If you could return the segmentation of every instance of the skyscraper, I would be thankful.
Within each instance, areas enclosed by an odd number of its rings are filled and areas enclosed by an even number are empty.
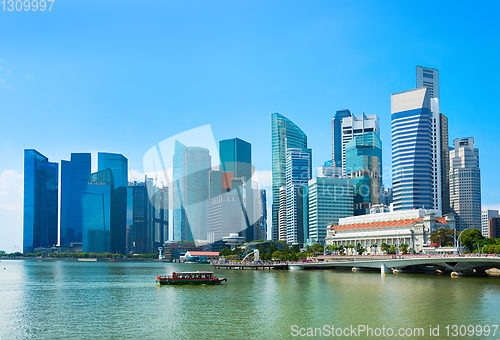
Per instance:
[[[87,190],[83,193],[82,204],[83,219],[82,246],[82,252],[94,252],[99,253],[112,251],[111,242],[112,234],[116,233],[117,225],[113,223],[114,194],[114,181],[111,169],[106,169],[89,175],[88,178]]]
[[[308,207],[309,223],[308,236],[307,240],[309,244],[319,243],[324,244],[327,228],[327,224],[332,223],[338,223],[339,218],[353,216],[353,203],[354,193],[352,180],[344,178],[321,177],[317,177],[310,180],[308,186]]]
[[[439,112],[439,71],[431,68],[416,66],[416,84],[417,88],[426,87],[429,89],[429,97],[437,99],[434,110],[433,115],[433,128],[437,138],[435,147],[437,153],[439,153],[440,159],[434,155],[434,162],[433,167],[440,167],[440,188],[435,186],[439,184],[435,177],[433,183],[435,188],[434,196],[441,200],[433,207],[442,211],[443,215],[450,213],[449,178],[449,161],[448,118],[443,114]]]
[[[70,161],[61,160],[61,209],[60,232],[60,246],[71,246],[72,243],[82,243],[82,202],[83,194],[87,189],[88,176],[91,174],[91,153],[72,153]]]
[[[332,120],[332,162],[331,166],[336,167],[342,167],[342,120],[347,117],[351,117],[351,112],[347,109],[337,111],[335,116]]]
[[[288,148],[286,156],[286,237],[287,243],[291,244],[304,243],[303,237],[299,240],[299,235],[302,230],[304,230],[303,225],[298,225],[298,199],[299,194],[298,189],[303,185],[307,185],[312,176],[311,171],[312,153],[312,149]],[[304,223],[303,219],[300,220]]]
[[[113,175],[115,188],[128,186],[128,159],[120,154],[113,153],[99,152],[98,155],[98,172],[107,169],[111,169]]]
[[[420,66],[416,66],[416,87],[419,88],[424,87],[428,87],[430,92],[429,93],[430,98],[439,98],[439,71],[435,69]]]
[[[200,147],[196,147],[186,146],[178,141],[176,141],[174,150],[173,161],[173,178],[172,187],[173,195],[172,199],[173,203],[173,231],[174,241],[183,241],[206,240],[207,236],[206,227],[206,201],[209,197],[209,172],[211,168],[211,160],[208,149]]]
[[[160,188],[155,185],[153,179],[145,177],[145,182],[135,182],[130,185],[133,192],[133,217],[132,240],[131,240],[133,252],[141,254],[148,253],[155,253],[158,249],[165,242],[168,235],[168,191],[166,187]]]
[[[341,141],[342,145],[341,155],[342,167],[342,173],[345,177],[346,173],[346,162],[345,158],[346,154],[345,149],[347,143],[357,136],[359,136],[369,132],[374,132],[378,136],[380,136],[379,124],[378,115],[365,115],[364,113],[359,118],[352,114],[348,117],[344,118],[341,125],[342,129],[342,137]]]
[[[30,253],[34,251],[34,248],[45,246],[51,247],[58,243],[58,163],[47,161],[49,159],[34,149],[24,149],[24,199],[23,222],[23,253]]]
[[[260,200],[261,210],[260,227],[261,227],[259,239],[266,240],[267,238],[267,198],[266,189],[260,189]]]
[[[273,113],[271,116],[272,140],[272,194],[273,198],[272,209],[272,225],[271,234],[272,240],[279,240],[278,227],[278,214],[280,210],[280,188],[286,186],[286,152],[287,148],[299,148],[303,149],[307,148],[307,136],[300,128],[289,119],[278,113]],[[286,221],[286,207],[284,214]]]
[[[240,236],[245,237],[248,242],[258,239],[258,228],[257,224],[258,220],[254,218],[254,210],[258,208],[256,205],[254,208],[252,181],[252,177],[253,173],[251,161],[251,144],[238,138],[223,140],[219,142],[219,153],[222,170],[227,173],[232,173],[234,177],[242,179],[241,181],[233,182],[232,190],[237,193],[242,205],[243,212],[247,225],[244,231]],[[240,182],[244,184],[240,189],[239,185],[234,185]]]
[[[454,139],[454,147],[450,152],[450,200],[452,212],[457,215],[456,227],[458,233],[465,229],[474,228],[481,229],[481,188],[479,162],[479,150],[474,147],[474,139],[470,137],[468,138],[458,138]]]
[[[484,237],[488,237],[488,227],[489,227],[488,223],[490,219],[499,217],[499,211],[497,210],[493,210],[483,209],[481,212],[481,226],[482,234]]]
[[[370,213],[371,206],[380,204],[381,188],[382,162],[382,144],[379,135],[374,131],[372,131],[356,137],[346,144],[345,149],[346,175],[353,180],[354,188],[354,215],[362,215]]]
[[[435,98],[431,100],[428,87],[397,93],[391,95],[391,117],[393,200],[395,210],[418,208],[433,209],[440,209],[441,195],[441,178],[440,155],[439,148],[440,144],[439,127],[439,107]]]

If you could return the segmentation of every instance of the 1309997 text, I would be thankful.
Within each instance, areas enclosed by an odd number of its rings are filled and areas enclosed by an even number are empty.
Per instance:
[[[26,12],[31,11],[44,11],[46,10],[51,11],[52,6],[55,0],[2,0],[0,3],[3,6],[1,7],[3,11],[8,11],[12,12],[15,11],[19,12],[24,11]]]

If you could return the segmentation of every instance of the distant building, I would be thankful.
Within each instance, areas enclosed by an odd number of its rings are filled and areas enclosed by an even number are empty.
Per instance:
[[[287,227],[286,237],[287,243],[294,244],[303,243],[304,241],[301,231],[304,230],[304,226],[298,224],[299,217],[298,214],[299,195],[298,188],[304,185],[307,185],[312,176],[311,171],[312,153],[312,149],[288,148],[286,156],[286,229]],[[303,224],[305,222],[301,219]]]
[[[460,232],[466,229],[475,228],[481,229],[482,225],[481,218],[481,187],[479,163],[479,150],[474,147],[474,140],[471,136],[470,138],[458,138],[454,139],[454,148],[450,150],[450,199],[452,212],[457,215],[457,231]]]
[[[429,88],[429,94],[431,98],[439,98],[439,71],[436,69],[419,66],[416,66],[416,88],[427,87]]]
[[[112,251],[111,246],[111,235],[117,232],[115,228],[120,227],[115,224],[112,215],[112,210],[115,205],[114,184],[114,179],[111,169],[106,169],[92,174],[88,176],[87,190],[83,194],[82,204],[83,220],[82,251],[100,253]]]
[[[286,187],[285,185],[280,187],[279,194],[279,204],[280,206],[278,220],[279,231],[278,238],[279,241],[286,241],[287,239],[287,225],[286,216],[287,218],[286,210],[286,206],[287,202],[286,197]]]
[[[281,209],[286,217],[286,207],[281,207],[280,188],[286,185],[286,150],[289,148],[307,148],[307,136],[300,128],[289,119],[278,113],[273,113],[271,117],[272,143],[272,195],[273,199],[272,208],[272,219],[271,234],[272,240],[276,240],[280,239],[279,232],[279,215]],[[285,224],[284,230],[287,229]]]
[[[497,210],[491,210],[483,209],[481,212],[481,228],[482,234],[484,237],[488,237],[489,233],[489,220],[492,218],[498,218],[499,216],[499,211]]]
[[[364,113],[359,118],[352,114],[350,117],[347,117],[342,120],[342,172],[345,177],[347,172],[346,165],[346,145],[357,136],[360,136],[366,133],[373,132],[376,136],[380,136],[379,121],[377,115],[365,115]]]
[[[50,247],[58,244],[58,163],[47,161],[49,159],[34,149],[24,149],[24,198],[23,221],[23,253],[32,253],[36,247]]]
[[[491,218],[488,223],[488,238],[500,238],[500,218],[496,217],[498,218]]]
[[[168,191],[167,187],[160,188],[156,187],[153,179],[145,177],[145,182],[134,182],[129,185],[133,193],[133,219],[132,234],[130,238],[131,245],[129,246],[134,254],[156,253],[168,237],[168,225],[169,213],[168,206],[169,202]]]
[[[360,216],[344,218],[340,219],[338,223],[329,224],[328,229],[328,234],[326,238],[326,244],[339,246],[354,245],[360,244],[369,254],[382,254],[381,245],[384,243],[390,246],[394,246],[398,248],[402,244],[407,244],[409,248],[417,252],[424,251],[427,246],[431,244],[430,237],[431,233],[441,228],[452,230],[455,228],[455,220],[453,215],[446,215],[444,218],[440,216],[440,211],[434,210],[414,209],[391,212],[376,213]],[[451,252],[455,248],[449,248]]]
[[[87,185],[88,177],[91,173],[91,153],[72,153],[70,161],[61,160],[61,180],[60,237],[60,245],[64,247],[69,247],[73,244],[77,243],[82,244],[82,225],[83,221],[82,206],[83,193],[87,190]]]
[[[264,240],[268,239],[267,234],[267,194],[266,189],[260,189],[260,197],[259,195],[260,201],[261,212],[260,223],[260,231],[259,238],[257,239]]]
[[[241,208],[241,203],[237,194],[230,192],[208,199],[207,202],[206,214],[207,220],[207,239],[213,246],[214,251],[223,248],[222,240],[224,236],[235,233],[242,237],[246,227],[245,217]]]
[[[342,168],[342,145],[343,147],[342,138],[342,123],[343,119],[352,116],[348,109],[343,109],[345,110],[340,110],[336,112],[335,116],[332,120],[332,164],[329,166],[335,167]]]
[[[354,188],[354,215],[363,215],[369,213],[371,206],[380,204],[380,195],[382,184],[382,143],[379,136],[374,130],[355,137],[345,145],[345,166],[346,175],[353,180]]]
[[[308,214],[309,218],[308,225],[308,232],[307,243],[312,244],[317,243],[324,244],[326,233],[326,228],[329,223],[337,223],[340,218],[354,215],[353,206],[354,194],[353,183],[351,179],[322,177],[318,177],[310,180],[308,184]]]
[[[175,241],[183,241],[206,240],[207,236],[206,223],[206,201],[209,197],[209,172],[211,169],[211,159],[208,149],[200,147],[193,147],[184,145],[176,140],[174,149],[173,162],[173,174],[172,189],[173,195],[172,199],[173,205],[173,235]]]

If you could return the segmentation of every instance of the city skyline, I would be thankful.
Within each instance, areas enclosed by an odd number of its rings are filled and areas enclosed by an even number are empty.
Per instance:
[[[423,4],[391,4],[365,2],[354,4],[321,2],[309,7],[284,2],[224,3],[226,7],[200,3],[195,9],[183,3],[160,4],[155,12],[125,3],[118,13],[105,4],[93,4],[92,10],[99,14],[89,26],[84,15],[89,10],[81,3],[54,3],[52,12],[11,15],[1,12],[0,28],[13,33],[5,37],[0,58],[0,110],[2,117],[0,180],[0,249],[9,252],[22,245],[22,213],[23,149],[35,148],[55,163],[67,159],[71,153],[92,152],[92,172],[96,171],[97,151],[120,153],[129,159],[131,180],[143,178],[142,157],[151,146],[168,137],[204,124],[211,124],[216,140],[237,137],[252,143],[255,167],[269,194],[271,165],[271,129],[268,115],[277,111],[298,125],[308,137],[308,146],[314,150],[313,169],[331,158],[331,122],[337,110],[348,108],[355,113],[378,114],[380,121],[384,166],[390,165],[390,94],[415,88],[415,67],[419,65],[439,70],[440,109],[449,119],[449,139],[473,136],[480,153],[483,208],[500,208],[500,184],[493,180],[499,162],[496,153],[495,128],[485,129],[482,117],[487,117],[493,127],[499,124],[500,83],[495,58],[499,47],[495,43],[500,32],[494,17],[495,10],[465,9],[448,2],[433,5],[434,16],[414,16]],[[390,187],[390,172],[385,168],[383,181]],[[417,29],[427,24],[433,27],[433,34]],[[138,25],[130,25],[129,17]],[[433,20],[437,15],[444,20]]]

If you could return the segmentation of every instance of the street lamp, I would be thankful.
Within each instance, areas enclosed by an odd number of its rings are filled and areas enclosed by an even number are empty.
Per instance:
[[[455,239],[455,247],[457,254],[458,252],[458,246],[460,243],[460,238],[461,234],[466,230],[468,229],[464,229],[463,231],[462,229],[462,232],[461,231],[458,237],[458,239]],[[456,233],[456,228],[455,230],[455,235]]]
[[[477,240],[474,240],[474,241],[477,245],[478,249],[478,253],[480,256],[480,253],[479,244]]]

